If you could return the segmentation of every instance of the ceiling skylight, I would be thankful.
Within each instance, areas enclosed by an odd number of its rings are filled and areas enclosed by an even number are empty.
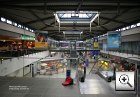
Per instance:
[[[62,18],[91,18],[92,14],[88,15],[89,14],[66,14],[68,13],[65,14],[61,15],[63,14],[59,15],[61,19]]]
[[[55,14],[56,19],[58,23],[90,23],[94,21],[97,17],[99,15],[98,12],[92,11],[81,11],[77,12],[73,11],[57,11]]]

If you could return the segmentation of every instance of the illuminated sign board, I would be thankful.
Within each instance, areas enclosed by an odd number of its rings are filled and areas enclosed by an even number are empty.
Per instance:
[[[20,38],[23,40],[35,40],[35,37],[31,36],[23,35],[22,34]]]

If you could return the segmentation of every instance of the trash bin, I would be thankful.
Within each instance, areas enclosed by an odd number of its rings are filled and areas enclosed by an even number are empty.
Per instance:
[[[85,82],[85,76],[83,71],[81,70],[78,71],[79,79],[80,82]]]
[[[85,82],[85,77],[83,75],[80,79],[80,82]]]
[[[108,77],[107,81],[110,82],[112,81],[112,77]]]
[[[70,77],[71,75],[71,70],[67,70],[66,73],[66,77]]]

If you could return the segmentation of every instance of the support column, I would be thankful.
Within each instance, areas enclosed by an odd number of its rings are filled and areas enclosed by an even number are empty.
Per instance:
[[[91,22],[90,24],[90,33],[91,31]]]
[[[60,22],[59,24],[59,33],[60,31]]]
[[[98,14],[98,27],[100,24],[99,13]]]

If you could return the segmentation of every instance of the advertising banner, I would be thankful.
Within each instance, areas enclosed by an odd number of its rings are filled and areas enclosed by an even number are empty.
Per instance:
[[[115,31],[113,32],[109,32],[107,38],[107,48],[110,49],[119,49],[121,42],[121,32],[116,31],[118,32]]]
[[[47,33],[36,32],[35,37],[36,35],[35,40],[35,48],[48,48],[47,35]]]
[[[48,48],[48,43],[46,42],[35,42],[35,48]]]

